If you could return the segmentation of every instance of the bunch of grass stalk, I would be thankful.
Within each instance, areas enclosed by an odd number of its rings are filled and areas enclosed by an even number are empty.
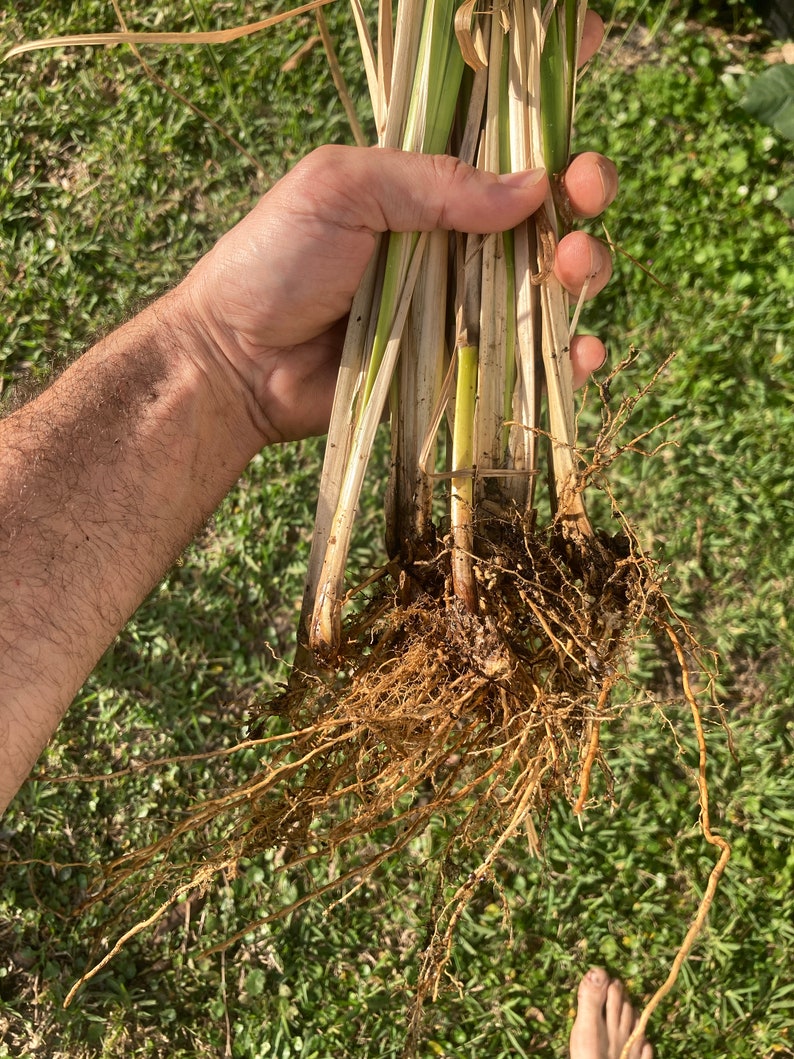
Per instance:
[[[590,803],[590,772],[602,761],[599,728],[630,702],[659,705],[630,679],[633,648],[648,631],[667,640],[678,663],[682,699],[691,709],[699,760],[696,777],[702,832],[719,854],[696,914],[666,980],[646,1009],[637,1032],[671,986],[700,929],[731,850],[710,826],[698,645],[663,593],[661,578],[614,501],[604,474],[616,454],[642,441],[616,442],[640,394],[602,411],[602,430],[589,450],[579,449],[569,346],[578,315],[552,271],[555,246],[569,219],[563,195],[555,190],[538,213],[513,231],[487,236],[440,233],[384,235],[352,307],[328,440],[293,676],[284,696],[262,706],[245,747],[262,746],[262,766],[248,781],[199,805],[163,839],[108,866],[101,900],[127,892],[144,871],[155,906],[80,981],[84,982],[180,897],[264,849],[276,849],[284,871],[325,859],[328,879],[262,917],[262,925],[327,892],[342,900],[429,829],[444,834],[442,847],[425,866],[434,892],[407,1050],[416,1044],[423,1002],[438,990],[461,915],[478,888],[490,881],[506,844],[522,834],[532,850],[538,842],[535,813],[559,792],[581,813]],[[587,0],[504,0],[488,8],[435,0],[381,0],[374,41],[359,0],[351,0],[368,78],[379,146],[451,155],[497,174],[546,166],[554,190],[568,162],[575,103],[577,59]],[[387,411],[392,437],[384,564],[353,591],[347,588],[351,533],[375,438]],[[590,483],[607,490],[620,531],[611,537],[594,529],[584,503]],[[283,718],[275,735],[268,719],[276,712]]]
[[[474,541],[475,525],[485,505],[526,515],[534,511],[541,431],[541,397],[545,381],[552,466],[552,505],[567,536],[592,535],[576,474],[574,409],[569,347],[571,324],[566,295],[551,270],[558,216],[551,197],[538,217],[510,233],[449,240],[446,234],[393,234],[385,239],[353,307],[329,438],[305,599],[308,644],[314,655],[331,659],[339,655],[346,565],[355,512],[374,438],[386,404],[390,401],[393,455],[387,515],[387,547],[405,570],[435,554],[434,497],[439,484],[447,490],[451,593],[468,614],[481,614]],[[448,0],[400,0],[393,32],[389,4],[381,3],[377,55],[368,38],[362,11],[354,4],[362,40],[380,145],[427,153],[452,152],[465,161],[496,173],[546,166],[551,174],[561,174],[568,160],[576,80],[576,59],[585,3],[505,3],[478,16],[471,1],[458,9]],[[439,427],[448,435],[444,472],[437,471]]]

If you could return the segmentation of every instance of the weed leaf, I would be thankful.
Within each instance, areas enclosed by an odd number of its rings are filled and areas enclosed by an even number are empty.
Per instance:
[[[774,128],[780,135],[789,140],[794,140],[794,66],[781,64],[770,68],[763,72],[751,82],[741,104],[745,110],[762,122]]]

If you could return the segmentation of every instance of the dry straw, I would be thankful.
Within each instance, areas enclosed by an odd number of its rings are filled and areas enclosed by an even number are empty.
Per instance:
[[[261,746],[261,766],[241,787],[205,801],[161,840],[108,866],[102,897],[165,894],[80,981],[68,998],[124,945],[183,896],[264,849],[276,850],[284,872],[325,862],[327,879],[259,920],[266,924],[327,893],[342,901],[375,874],[387,859],[412,851],[428,829],[444,835],[442,853],[423,868],[435,885],[407,1052],[417,1044],[422,1004],[439,989],[461,915],[515,837],[537,844],[536,812],[555,794],[567,798],[578,815],[589,806],[592,770],[609,771],[600,749],[601,726],[629,707],[663,708],[631,675],[636,643],[650,635],[667,641],[676,660],[680,698],[692,715],[701,830],[718,859],[667,980],[645,1008],[636,1033],[671,986],[704,921],[731,849],[711,828],[701,703],[711,703],[708,667],[692,633],[673,611],[654,560],[646,555],[608,487],[607,470],[621,451],[643,451],[648,435],[621,440],[641,392],[603,409],[600,434],[588,449],[578,442],[569,346],[576,316],[551,268],[556,242],[566,224],[565,209],[551,195],[537,215],[511,232],[488,236],[395,234],[384,236],[353,304],[330,428],[299,634],[300,647],[289,688],[277,702],[263,703],[245,747]],[[472,0],[400,0],[380,5],[372,36],[368,12],[351,0],[369,87],[378,145],[422,152],[448,152],[493,173],[547,166],[554,187],[569,155],[585,0],[507,0],[479,9]],[[384,566],[355,589],[349,589],[348,553],[356,510],[375,439],[387,409],[392,433]],[[273,24],[286,15],[220,34],[107,34],[21,44],[9,54],[66,43],[220,43]],[[586,488],[605,490],[620,531],[612,537],[594,529],[585,506]],[[273,714],[280,716],[280,734],[271,736]],[[451,865],[469,864],[460,878]]]

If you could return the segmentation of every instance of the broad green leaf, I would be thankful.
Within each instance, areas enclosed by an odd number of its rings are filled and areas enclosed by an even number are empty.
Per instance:
[[[769,68],[755,78],[749,85],[742,103],[743,108],[763,123],[769,125],[789,140],[794,140],[794,65],[781,64]]]

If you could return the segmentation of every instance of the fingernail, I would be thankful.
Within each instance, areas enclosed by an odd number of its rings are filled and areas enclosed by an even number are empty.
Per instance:
[[[617,193],[618,176],[616,167],[607,159],[600,159],[596,166],[602,187],[604,202],[608,205],[612,203]]]
[[[611,260],[608,250],[599,242],[595,241],[591,241],[589,245],[590,250],[589,261],[588,278],[592,279],[598,276],[602,271],[610,266]]]
[[[513,188],[528,188],[537,186],[546,176],[546,172],[545,168],[541,167],[540,168],[518,172],[503,174],[499,175],[499,181],[506,186]]]

